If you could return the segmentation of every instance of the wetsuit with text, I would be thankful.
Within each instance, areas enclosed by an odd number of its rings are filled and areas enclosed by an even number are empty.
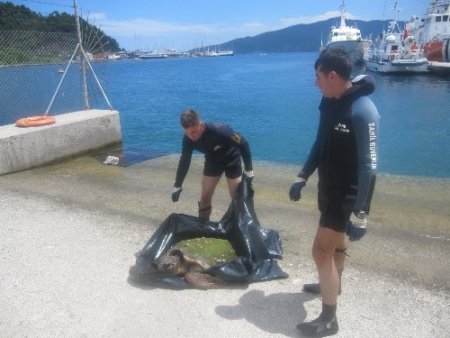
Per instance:
[[[226,124],[216,123],[205,123],[205,129],[203,134],[200,139],[194,142],[185,135],[182,142],[182,152],[178,166],[175,183],[174,187],[181,187],[189,169],[193,151],[195,150],[205,154],[205,162],[204,175],[209,176],[220,176],[224,171],[228,178],[234,178],[238,177],[242,174],[241,161],[241,156],[244,164],[246,172],[253,170],[251,154],[249,145],[246,139]]]
[[[339,231],[344,231],[345,223],[351,212],[357,210],[369,213],[372,196],[375,184],[378,161],[378,144],[379,114],[374,104],[367,95],[371,94],[375,89],[373,77],[363,75],[356,78],[352,81],[352,86],[339,100],[323,97],[319,107],[320,113],[320,119],[317,137],[306,162],[298,176],[306,179],[318,168],[319,184],[319,208],[322,213],[326,213],[329,208],[342,208],[346,205],[348,210],[338,218],[337,224],[330,226]],[[341,203],[337,207],[333,205]]]

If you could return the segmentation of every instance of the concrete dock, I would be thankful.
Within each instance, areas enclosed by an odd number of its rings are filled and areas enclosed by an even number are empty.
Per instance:
[[[284,258],[278,263],[291,276],[287,279],[252,284],[246,289],[186,290],[137,286],[128,281],[128,268],[135,262],[134,253],[141,249],[158,226],[172,212],[195,214],[200,186],[201,158],[194,158],[179,203],[172,203],[170,198],[178,157],[174,155],[155,159],[127,167],[106,166],[93,157],[82,157],[52,165],[0,176],[0,261],[0,332],[2,337],[159,337],[299,337],[295,327],[298,322],[315,318],[320,311],[321,299],[302,292],[302,283],[314,282],[317,278],[310,251],[318,219],[316,203],[316,181],[311,177],[299,203],[290,202],[286,193],[297,172],[297,167],[255,162],[255,209],[262,227],[278,229],[283,243]],[[337,313],[340,329],[336,337],[447,337],[450,330],[450,248],[449,179],[414,179],[380,174],[370,217],[368,234],[359,242],[351,243]],[[221,181],[214,199],[213,219],[218,221],[228,207],[229,201],[226,185]]]
[[[100,110],[94,109],[57,115],[55,124],[37,127],[20,128],[12,124],[0,127],[0,175],[28,169],[68,158],[102,148],[117,143],[121,142],[121,133],[119,113],[113,110]]]

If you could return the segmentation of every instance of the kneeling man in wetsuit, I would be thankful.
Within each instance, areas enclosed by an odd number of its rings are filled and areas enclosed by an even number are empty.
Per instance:
[[[225,124],[215,123],[205,123],[194,109],[188,109],[181,114],[180,121],[185,133],[182,143],[182,151],[178,166],[174,188],[172,195],[172,201],[177,202],[182,191],[182,185],[190,166],[193,150],[199,151],[205,155],[205,159],[202,182],[202,189],[200,199],[198,203],[199,209],[199,218],[203,221],[208,221],[212,210],[212,198],[216,187],[223,173],[226,175],[228,184],[229,192],[232,199],[236,197],[237,193],[237,189],[242,177],[241,156],[244,163],[244,175],[251,179],[253,176],[252,159],[249,144],[243,136],[236,132],[229,126]]]

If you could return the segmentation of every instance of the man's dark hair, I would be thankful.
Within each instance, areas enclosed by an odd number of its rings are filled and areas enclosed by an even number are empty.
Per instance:
[[[183,128],[186,129],[190,127],[199,125],[201,120],[199,115],[196,111],[192,109],[188,109],[181,114],[180,118],[180,122]]]
[[[319,66],[321,72],[327,75],[332,71],[334,71],[344,80],[349,80],[352,68],[352,64],[351,60],[349,56],[343,49],[339,48],[325,48],[321,53],[315,63],[315,71]]]

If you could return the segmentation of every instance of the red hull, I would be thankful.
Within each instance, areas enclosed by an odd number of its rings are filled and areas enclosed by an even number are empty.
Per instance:
[[[424,44],[424,52],[425,56],[429,61],[446,62],[450,62],[450,39],[446,39],[442,40],[439,40],[428,42]]]

